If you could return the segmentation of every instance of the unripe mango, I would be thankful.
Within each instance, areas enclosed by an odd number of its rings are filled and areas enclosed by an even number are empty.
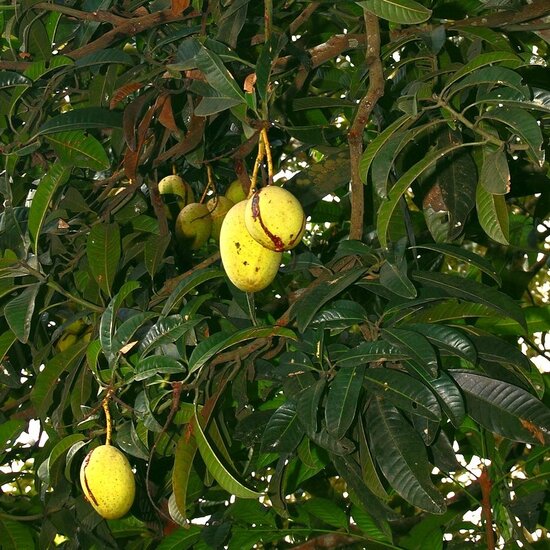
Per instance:
[[[242,291],[249,292],[256,292],[265,288],[272,282],[276,275],[281,261],[282,253],[271,250],[264,247],[252,238],[247,229],[244,218],[247,203],[246,199],[233,206],[226,215],[222,224],[220,235],[220,252],[223,265],[227,275],[233,284]]]
[[[225,197],[232,201],[235,204],[247,198],[243,189],[241,182],[237,179],[232,182],[226,190]]]
[[[219,240],[219,237],[223,220],[228,212],[232,207],[234,203],[224,196],[217,196],[212,198],[207,202],[207,206],[212,218],[212,222],[211,235],[215,240]]]
[[[300,203],[288,190],[272,185],[256,190],[247,203],[245,214],[245,222],[250,235],[263,246],[275,251],[290,250],[299,244],[304,234],[306,220],[304,212]]]
[[[193,250],[199,249],[208,239],[210,235],[212,226],[212,219],[209,210],[205,204],[197,203],[191,203],[184,207],[178,215],[175,224],[176,238]]]
[[[83,492],[92,506],[104,519],[116,519],[125,515],[130,509],[133,503],[135,495],[135,480],[131,467],[125,455],[112,445],[101,445],[90,451],[82,463],[80,471],[80,480]]]
[[[163,197],[165,204],[167,218],[172,219],[176,218],[179,212],[187,205],[195,201],[194,193],[190,185],[177,175],[170,175],[161,179],[158,185],[159,192]]]

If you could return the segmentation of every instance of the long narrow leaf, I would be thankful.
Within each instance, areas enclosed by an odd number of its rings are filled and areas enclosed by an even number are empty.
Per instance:
[[[210,473],[223,489],[236,496],[242,498],[259,498],[261,494],[243,485],[222,463],[206,438],[196,414],[193,421],[193,432],[195,436],[198,448],[202,458]]]
[[[38,240],[40,233],[48,208],[57,188],[67,182],[71,173],[71,168],[59,163],[54,163],[40,181],[32,200],[29,215],[28,227],[32,238],[35,252],[38,252]]]
[[[445,511],[445,505],[443,497],[437,490],[430,479],[431,466],[428,462],[424,445],[420,437],[394,407],[381,398],[377,398],[371,402],[367,414],[367,423],[374,456],[381,470],[392,486],[403,498],[412,504],[431,513],[440,514]]]

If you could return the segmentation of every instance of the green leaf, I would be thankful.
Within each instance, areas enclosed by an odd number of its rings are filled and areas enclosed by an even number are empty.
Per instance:
[[[194,433],[197,443],[198,449],[207,468],[210,473],[223,489],[240,498],[251,498],[255,499],[259,498],[261,494],[247,487],[237,480],[235,476],[228,471],[217,456],[207,439],[199,422],[196,413],[193,422]]]
[[[432,468],[427,459],[425,447],[420,437],[394,407],[380,397],[372,401],[367,411],[367,422],[373,455],[384,475],[396,492],[412,504],[430,513],[441,514],[445,511],[445,503],[442,496],[433,485],[429,475]]]
[[[124,284],[116,295],[112,298],[100,319],[99,334],[102,349],[111,363],[114,352],[113,348],[116,322],[118,310],[126,298],[135,290],[141,286],[137,281],[129,281]]]
[[[396,262],[385,261],[381,266],[379,280],[380,284],[396,295],[406,298],[415,298],[417,294],[416,288],[407,276],[407,265],[403,258]]]
[[[33,241],[35,253],[38,253],[38,241],[44,220],[52,199],[58,187],[66,183],[71,175],[71,168],[55,162],[48,170],[48,171],[41,179],[32,200],[29,212],[28,228]]]
[[[449,97],[468,87],[480,87],[484,84],[488,85],[492,88],[497,84],[500,86],[507,86],[517,91],[525,98],[529,98],[529,88],[523,84],[523,77],[518,73],[508,68],[501,66],[487,66],[469,73],[460,81],[449,88],[447,92]]]
[[[533,306],[522,309],[527,325],[527,333],[532,334],[539,332],[546,332],[550,331],[550,306]],[[477,321],[476,326],[497,335],[520,335],[524,334],[524,329],[515,320],[508,318],[494,318],[482,318]]]
[[[334,362],[342,367],[350,367],[371,362],[386,361],[397,361],[409,358],[409,356],[397,347],[384,340],[379,340],[370,342],[363,342],[357,346],[336,356]]]
[[[388,234],[391,218],[398,204],[400,199],[409,188],[413,182],[417,178],[432,165],[441,159],[450,155],[451,153],[464,147],[476,145],[475,143],[460,143],[455,144],[429,152],[424,158],[415,164],[403,174],[390,191],[388,195],[388,199],[381,203],[378,211],[377,228],[378,237],[381,245],[386,249],[388,246]]]
[[[201,526],[191,524],[183,528],[178,529],[163,538],[159,545],[157,546],[157,550],[185,550],[196,547],[196,545],[201,539],[201,535],[203,527]]]
[[[32,530],[23,523],[9,519],[0,516],[0,539],[2,542],[2,550],[34,550],[36,546],[34,538],[32,534]]]
[[[296,403],[292,401],[287,401],[275,411],[268,422],[263,435],[261,448],[263,452],[290,453],[294,451],[302,439],[304,434],[304,429],[299,420]]]
[[[95,65],[102,65],[112,63],[128,65],[133,65],[134,61],[133,57],[119,48],[105,48],[87,55],[75,61],[75,67],[80,68]]]
[[[374,159],[380,151],[402,128],[406,129],[417,119],[408,115],[403,115],[382,131],[377,137],[372,140],[363,153],[360,160],[359,168],[362,181],[366,183],[368,172]]]
[[[387,399],[397,407],[408,412],[438,421],[441,419],[441,411],[436,397],[423,383],[403,372],[394,369],[382,368],[369,368],[365,374],[365,386],[368,391],[379,395]]]
[[[97,107],[77,109],[53,117],[44,123],[39,129],[35,136],[60,132],[76,130],[86,130],[94,128],[101,128],[99,129],[111,128],[122,129],[122,114],[117,111],[113,111]]]
[[[174,309],[188,293],[195,289],[199,285],[209,280],[217,278],[221,278],[224,276],[224,272],[219,269],[207,269],[205,270],[199,270],[193,273],[179,282],[174,290],[170,294],[165,303],[162,310],[162,315],[168,315],[172,309]]]
[[[386,530],[382,530],[376,523],[371,515],[359,506],[353,505],[351,509],[351,515],[357,527],[361,530],[362,534],[372,540],[386,542],[391,542],[391,538],[387,533],[392,533],[388,524]],[[393,547],[392,545],[388,545],[388,547]]]
[[[504,195],[508,193],[510,185],[510,173],[506,153],[502,148],[492,149],[489,147],[483,147],[483,162],[480,173],[479,182],[485,189],[489,193],[497,195]]]
[[[498,242],[505,245],[509,244],[509,224],[508,211],[505,199],[501,194],[492,194],[482,185],[478,185],[476,191],[476,206],[478,215],[478,219],[480,224],[489,237]]]
[[[59,379],[62,373],[66,371],[70,371],[78,366],[84,356],[87,346],[87,342],[80,340],[61,353],[57,354],[47,362],[44,369],[37,375],[35,384],[31,391],[30,397],[39,418],[44,419],[46,416],[53,402],[54,394],[59,386]]]
[[[293,340],[297,339],[293,331],[282,327],[275,327],[254,327],[242,329],[236,332],[231,333],[223,332],[216,333],[196,346],[189,359],[189,373],[192,373],[201,368],[215,355],[232,346],[251,339],[262,338],[280,337],[289,338]]]
[[[22,420],[11,419],[4,421],[0,425],[0,452],[3,459],[3,454],[6,450],[7,447],[12,447],[15,441],[19,436],[26,428],[26,422]]]
[[[510,127],[515,134],[523,139],[528,146],[528,153],[532,160],[541,166],[544,162],[543,139],[541,128],[537,122],[535,117],[522,108],[516,108],[508,106],[505,106],[485,111],[483,115],[483,120],[496,120]]]
[[[550,409],[534,396],[522,388],[469,371],[462,371],[454,370],[449,372],[465,395],[467,413],[477,422],[489,430],[511,440],[534,444],[550,445]]]
[[[490,262],[478,254],[459,246],[443,243],[438,244],[432,243],[426,243],[422,244],[415,244],[414,249],[425,249],[434,251],[449,256],[465,263],[470,266],[475,267],[489,276],[499,285],[501,284],[501,278],[491,262]]]
[[[109,168],[110,162],[105,150],[99,141],[91,135],[87,135],[83,132],[75,130],[49,134],[46,139],[51,143],[60,160],[63,165],[87,168],[97,171],[105,170]]]
[[[79,433],[75,433],[67,436],[62,439],[54,446],[49,455],[47,465],[48,463],[48,474],[51,478],[51,474],[58,460],[67,453],[74,444],[82,441],[86,440],[86,436]]]
[[[441,350],[445,351],[448,354],[464,358],[472,364],[476,364],[477,355],[475,346],[469,338],[460,330],[456,328],[433,323],[419,323],[415,324],[406,324],[407,329],[418,332],[427,338],[430,343]]]
[[[364,374],[366,369],[365,365],[358,365],[351,367],[339,369],[334,379],[330,382],[325,409],[326,430],[337,439],[341,439],[345,434],[355,419],[358,402],[363,383]]]
[[[146,240],[144,248],[144,260],[147,271],[152,278],[155,276],[164,259],[165,253],[171,240],[171,234],[166,235],[152,235]]]
[[[218,96],[214,97],[203,97],[193,112],[197,116],[209,116],[218,113],[236,106],[242,104],[242,100],[231,97],[223,97]]]
[[[23,343],[27,343],[30,335],[32,316],[34,311],[37,295],[41,285],[40,282],[27,287],[17,296],[9,301],[4,307],[4,316],[9,327],[18,340]]]
[[[87,255],[90,269],[94,278],[104,293],[110,296],[113,283],[116,275],[121,254],[120,232],[118,224],[114,223],[108,224],[105,223],[93,226],[88,237],[87,244]]]
[[[295,306],[293,310],[295,312],[298,329],[302,333],[315,316],[318,310],[327,302],[342,292],[354,283],[367,271],[364,267],[347,271],[337,274],[331,279],[323,281],[310,292],[306,293],[304,297],[295,302]]]
[[[421,4],[413,0],[368,0],[360,2],[356,2],[366,10],[372,13],[378,17],[389,21],[395,23],[410,25],[422,23],[426,21],[431,17],[432,11]]]
[[[438,363],[435,351],[427,339],[419,334],[409,330],[393,328],[391,329],[382,329],[382,336],[395,345],[415,363],[428,372],[433,376],[436,376],[438,371]]]
[[[183,364],[175,358],[169,356],[153,355],[140,360],[136,367],[134,376],[130,379],[138,381],[144,380],[159,374],[170,374],[177,373],[181,374],[185,373],[185,368]]]
[[[219,95],[238,100],[241,104],[246,102],[244,94],[232,75],[227,69],[217,54],[203,46],[196,57],[197,68],[203,72],[208,83]]]
[[[447,416],[455,427],[459,428],[463,421],[466,413],[464,401],[461,393],[454,381],[444,372],[441,372],[439,378],[429,381],[429,385],[439,399],[440,405]]]
[[[53,71],[57,71],[63,67],[72,66],[74,62],[71,58],[61,55],[57,55],[47,60],[40,60],[31,63],[29,67],[24,70],[24,75],[34,81],[36,81],[42,78],[47,74]]]
[[[21,74],[13,71],[4,70],[0,74],[0,89],[5,88],[16,86],[32,86],[32,81],[28,78]]]
[[[422,308],[410,314],[408,318],[411,322],[426,323],[434,323],[442,321],[471,318],[472,317],[493,317],[494,309],[488,307],[482,304],[471,302],[465,302],[454,299],[449,299],[445,300],[438,300],[436,304],[431,306]]]
[[[111,341],[111,353],[116,354],[120,352],[123,347],[130,343],[131,339],[133,338],[136,331],[146,323],[157,316],[157,314],[153,312],[142,312],[133,315],[120,325]]]
[[[308,435],[316,432],[318,428],[318,411],[320,402],[326,386],[326,381],[323,377],[315,382],[315,383],[301,391],[298,397],[297,405],[300,412],[298,419],[308,434]]]
[[[467,278],[431,272],[418,272],[413,273],[413,279],[428,287],[435,287],[443,290],[448,294],[457,298],[470,301],[492,309],[497,312],[516,321],[526,330],[526,325],[522,310],[519,306],[511,297],[492,288]]]
[[[177,508],[180,514],[185,518],[187,517],[187,492],[194,459],[197,451],[197,445],[195,437],[189,430],[185,430],[180,436],[176,447],[172,472],[172,488]]]
[[[316,496],[302,503],[303,509],[314,517],[319,519],[325,523],[339,529],[343,529],[347,531],[349,528],[349,520],[344,510],[331,500],[330,500]]]
[[[324,328],[335,329],[344,329],[354,325],[364,323],[367,319],[367,313],[363,306],[354,301],[348,300],[337,300],[330,307],[320,312],[310,323],[314,326],[319,325]]]
[[[475,57],[452,75],[447,82],[445,87],[441,93],[442,96],[448,93],[449,89],[453,83],[464,77],[470,75],[475,70],[493,64],[506,62],[508,66],[516,66],[518,67],[524,63],[521,60],[515,53],[508,51],[497,51],[495,52],[481,53]]]
[[[186,321],[182,315],[172,315],[160,319],[151,327],[140,342],[139,352],[142,357],[146,355],[159,346],[174,342],[183,336],[189,330],[203,319],[199,318]]]

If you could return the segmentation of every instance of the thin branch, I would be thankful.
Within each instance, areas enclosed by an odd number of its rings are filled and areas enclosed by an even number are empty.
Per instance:
[[[487,27],[491,28],[500,27],[505,27],[543,17],[550,14],[550,3],[546,0],[534,0],[531,4],[527,4],[515,11],[503,11],[482,16],[467,18],[461,20],[450,22],[445,26],[452,28],[468,26]]]
[[[348,134],[351,169],[351,216],[350,239],[362,240],[363,232],[364,202],[364,186],[360,176],[359,163],[363,150],[363,132],[377,102],[384,93],[384,81],[382,63],[380,57],[380,30],[378,18],[372,13],[365,11],[366,34],[367,38],[366,63],[369,70],[369,85],[366,93],[359,103],[356,115]]]
[[[114,42],[126,37],[134,36],[142,32],[161,25],[174,22],[181,21],[199,16],[201,14],[195,11],[187,15],[174,15],[171,8],[127,20],[123,23],[108,31],[92,42],[75,50],[67,52],[63,51],[60,52],[76,60],[96,51],[101,50],[109,46]]]
[[[102,10],[90,12],[78,10],[64,5],[53,3],[40,2],[31,6],[32,10],[40,10],[57,12],[79,20],[86,21],[110,23],[114,25],[120,25],[128,21],[128,19],[117,15],[108,11]]]
[[[298,28],[307,21],[318,7],[319,7],[320,3],[319,1],[314,1],[307,5],[304,9],[292,22],[289,26],[289,32],[291,36],[295,34]]]

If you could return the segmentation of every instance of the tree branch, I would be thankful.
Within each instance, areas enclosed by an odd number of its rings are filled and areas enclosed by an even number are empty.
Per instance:
[[[364,203],[364,185],[359,172],[359,163],[363,150],[363,132],[377,102],[384,93],[384,83],[382,63],[380,57],[380,31],[378,18],[372,13],[365,11],[365,18],[367,42],[366,63],[369,70],[369,85],[366,93],[359,103],[356,115],[348,134],[351,169],[351,218],[350,239],[362,240],[363,231]]]
[[[490,495],[492,483],[488,473],[487,466],[484,466],[482,471],[478,479],[482,495],[482,512],[485,522],[486,542],[488,550],[495,550],[495,534],[493,528],[492,512]]]
[[[289,26],[289,32],[291,36],[295,34],[298,28],[307,21],[318,7],[319,7],[320,3],[319,1],[314,1],[307,5],[304,9],[300,14]]]

